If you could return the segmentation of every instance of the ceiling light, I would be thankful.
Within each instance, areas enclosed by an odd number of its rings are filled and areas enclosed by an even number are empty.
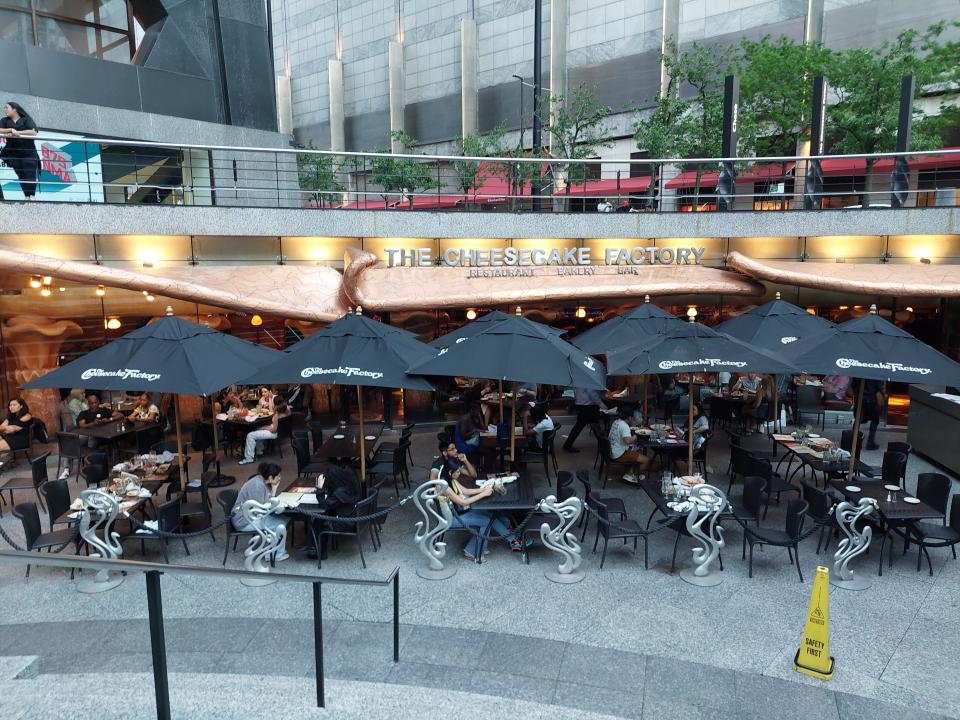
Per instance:
[[[149,302],[154,302],[155,300],[155,296],[151,294],[146,294],[145,299]]]
[[[581,306],[579,306],[576,310],[576,317],[582,319],[586,317],[586,311],[585,307]]]
[[[466,318],[471,321],[476,319],[477,315],[477,311],[473,308],[469,308],[466,313]]]
[[[111,317],[105,321],[105,328],[112,330],[118,330],[121,326],[121,320],[117,317]]]
[[[106,290],[104,285],[98,285],[96,288],[95,293],[97,296],[102,297],[105,295]]]
[[[50,276],[44,276],[42,279],[42,284],[48,286],[52,284],[52,277]]]
[[[911,306],[907,306],[905,309],[907,312],[912,313],[914,312],[914,308]]]
[[[697,309],[694,307],[690,307],[687,311],[687,316],[692,322],[697,316]]]
[[[64,287],[59,287],[58,290],[60,292],[65,292],[66,290],[66,288]]]
[[[818,313],[815,307],[807,307],[806,310],[807,313],[814,316]]]
[[[845,310],[849,309],[849,306],[845,305],[840,305],[838,309],[841,310]]]
[[[30,282],[30,286],[35,289],[41,288],[41,280],[39,276],[31,276]]]
[[[41,296],[45,297],[49,297],[51,294],[51,289],[47,287],[43,287],[40,292]]]
[[[260,327],[263,323],[263,318],[258,314],[256,314],[251,317],[251,325],[255,327]]]

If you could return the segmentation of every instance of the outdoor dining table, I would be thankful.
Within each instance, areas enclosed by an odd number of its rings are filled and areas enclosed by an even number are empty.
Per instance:
[[[315,458],[337,462],[350,461],[360,457],[360,439],[358,426],[349,426],[347,427],[338,427],[313,454]],[[368,450],[372,451],[382,432],[382,427],[374,429],[370,427],[365,428],[364,436]]]
[[[504,493],[495,492],[490,496],[471,504],[472,509],[484,510],[496,515],[525,515],[529,512],[539,503],[540,499],[534,497],[532,483],[528,473],[516,473],[516,479],[512,482],[503,483]],[[483,531],[484,537],[488,536],[490,529],[489,524]],[[522,560],[526,563],[526,547],[522,551]],[[495,474],[487,477],[498,477]]]
[[[660,466],[665,468],[667,460],[672,466],[675,461],[677,453],[681,451],[685,454],[687,450],[687,442],[674,430],[670,429],[664,438],[658,437],[654,430],[647,427],[632,429],[638,447],[645,451],[650,450],[655,458],[660,457],[663,461]]]
[[[942,520],[945,515],[922,501],[909,503],[905,501],[910,495],[902,491],[894,492],[888,491],[881,480],[865,480],[861,478],[856,480],[853,485],[845,479],[831,480],[828,487],[853,504],[857,504],[861,498],[867,497],[876,501],[876,514],[880,521],[880,530],[883,535],[879,556],[879,575],[882,576],[883,548],[889,539],[890,544],[888,564],[892,567],[893,559],[893,542],[892,533],[899,535],[909,544],[910,538],[910,528],[913,523],[923,520]],[[886,499],[889,494],[892,498],[891,502]]]
[[[113,422],[96,425],[90,425],[76,428],[75,432],[80,435],[96,439],[107,443],[111,454],[115,457],[118,453],[117,448],[117,442],[122,438],[158,427],[156,422],[143,422],[124,420],[119,420]]]
[[[825,487],[832,474],[845,473],[850,469],[850,460],[828,460],[823,457],[823,451],[831,444],[824,438],[813,438],[814,441],[821,441],[819,450],[795,439],[792,435],[774,434],[769,435],[775,444],[783,448],[788,452],[779,461],[777,466],[778,470],[784,459],[788,460],[786,473],[788,482],[798,473],[809,467],[815,483],[819,486],[817,479],[817,472],[822,473]],[[870,466],[858,460],[855,467],[856,474],[864,474],[872,477],[873,471]],[[800,462],[791,474],[790,469],[795,459]]]

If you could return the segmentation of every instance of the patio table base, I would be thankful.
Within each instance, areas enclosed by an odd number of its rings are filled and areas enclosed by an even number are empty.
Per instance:
[[[125,579],[125,575],[119,572],[104,570],[100,570],[92,577],[87,577],[77,582],[76,587],[77,591],[86,594],[93,594],[108,591],[117,587],[123,583]]]
[[[434,569],[427,567],[417,567],[416,574],[420,577],[427,580],[437,581],[448,579],[456,574],[457,570],[455,566],[451,565],[438,569]]]
[[[830,581],[830,585],[842,589],[854,591],[862,591],[872,587],[872,581],[864,575],[856,575],[848,580],[843,580],[838,577],[831,574]]]
[[[716,586],[722,583],[724,579],[719,572],[713,572],[699,576],[695,574],[695,569],[686,568],[678,572],[679,577],[686,582],[692,585],[703,587],[711,587]]]
[[[556,570],[552,571],[546,571],[544,574],[545,578],[555,583],[562,584],[573,584],[582,581],[586,575],[581,569],[570,573],[561,573]]]

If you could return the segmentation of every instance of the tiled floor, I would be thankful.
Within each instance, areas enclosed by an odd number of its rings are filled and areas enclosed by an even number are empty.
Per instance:
[[[424,697],[460,695],[474,707],[493,708],[488,717],[518,716],[587,717],[596,712],[621,717],[791,717],[815,713],[838,718],[928,717],[924,712],[956,716],[960,707],[960,659],[955,652],[960,636],[960,566],[947,551],[933,551],[934,577],[915,571],[915,553],[901,558],[898,544],[893,568],[876,577],[877,552],[861,559],[856,568],[874,581],[864,593],[831,590],[832,651],[837,663],[835,680],[825,684],[795,673],[790,665],[800,639],[815,565],[830,563],[830,554],[815,556],[816,537],[805,541],[801,551],[805,580],[801,585],[784,551],[771,547],[755,554],[753,580],[739,556],[741,531],[728,526],[722,585],[712,588],[694,588],[668,572],[675,535],[665,532],[650,537],[650,569],[628,547],[612,544],[603,572],[591,550],[593,530],[584,549],[585,581],[565,587],[546,581],[543,572],[557,561],[538,543],[527,566],[500,543],[483,567],[459,559],[460,535],[451,540],[456,576],[441,582],[424,581],[413,572],[423,562],[411,540],[417,511],[409,503],[387,518],[382,551],[367,553],[368,570],[362,571],[354,545],[348,541],[323,564],[325,575],[380,578],[401,567],[401,664],[390,660],[392,596],[389,590],[324,586],[326,671],[336,681],[345,718],[359,698],[388,697],[399,718],[409,710],[398,687],[415,685]],[[79,708],[90,680],[77,673],[148,673],[150,661],[143,580],[132,575],[117,590],[94,596],[77,593],[64,572],[37,567],[26,582],[20,568],[0,564],[0,655],[39,655],[41,679],[0,682],[0,717],[43,717],[41,706],[19,706],[28,688],[53,703],[61,687],[72,687]],[[284,584],[249,589],[232,580],[164,575],[163,584],[170,668],[181,690],[204,694],[203,673],[219,673],[218,685],[255,691],[236,676],[267,675],[256,682],[282,698],[284,688],[304,688],[290,707],[309,708],[313,654],[309,588]],[[220,565],[223,535],[215,543],[207,537],[190,541],[191,556],[171,545],[172,563]],[[623,497],[630,515],[644,524],[651,508],[642,491],[613,480],[605,492]],[[414,435],[414,483],[424,480],[435,449],[435,429]],[[557,452],[563,469],[590,468],[594,449],[584,433],[579,455]],[[726,488],[727,451],[720,432],[710,452],[718,483]],[[316,574],[316,564],[296,554],[278,571]],[[916,456],[910,459],[908,489],[929,465]],[[681,538],[678,566],[689,566],[691,542]],[[203,699],[175,692],[181,713]],[[4,512],[3,528],[21,538],[19,523]],[[781,510],[774,505],[766,524],[783,526]],[[547,494],[541,468],[533,468],[540,494]],[[242,567],[242,551],[230,554],[227,567]],[[250,473],[229,463],[224,470],[241,478]],[[148,696],[152,676],[137,675]],[[880,453],[865,453],[865,461],[879,465]],[[766,449],[768,443],[755,436],[752,444]],[[148,547],[147,559],[163,559]],[[502,701],[484,706],[489,695]]]

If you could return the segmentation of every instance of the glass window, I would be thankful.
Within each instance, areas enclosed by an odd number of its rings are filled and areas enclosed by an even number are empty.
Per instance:
[[[30,0],[0,0],[0,7],[7,7],[22,8],[28,10],[30,9]]]
[[[65,18],[119,28],[125,31],[127,27],[127,9],[126,0],[36,0],[36,9],[38,13],[47,13]]]
[[[33,45],[33,38],[30,14],[10,10],[0,9],[0,40],[16,42]]]
[[[129,61],[130,51],[128,35],[38,15],[36,19],[39,45],[54,50],[116,61]]]

